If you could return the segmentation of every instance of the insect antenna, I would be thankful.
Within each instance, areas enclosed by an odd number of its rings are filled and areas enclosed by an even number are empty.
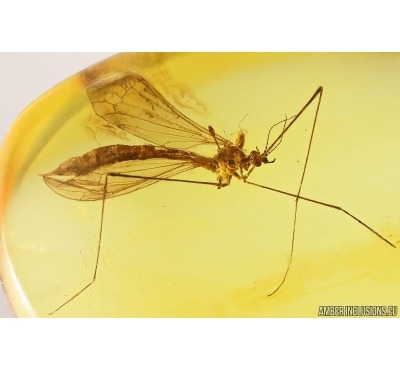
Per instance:
[[[287,116],[285,116],[285,120],[282,120],[278,122],[271,126],[268,133],[267,140],[264,152],[265,153],[267,152],[268,144],[271,132],[274,127],[283,122],[285,122],[283,127],[282,132],[284,132],[288,120]],[[279,141],[272,150],[269,151],[268,154],[272,153],[277,147],[281,144],[283,136],[282,133],[281,133]],[[296,117],[296,115],[289,117],[289,120],[295,117]]]

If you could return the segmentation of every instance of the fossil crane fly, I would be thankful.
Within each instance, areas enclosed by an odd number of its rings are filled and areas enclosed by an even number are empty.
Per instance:
[[[180,112],[171,104],[144,78],[136,74],[126,74],[118,77],[104,78],[87,86],[87,93],[96,115],[122,130],[152,144],[146,145],[112,145],[96,148],[78,157],[69,158],[53,171],[42,176],[46,184],[57,194],[74,200],[85,201],[98,200],[102,202],[100,226],[96,260],[92,280],[79,291],[56,309],[50,315],[56,312],[92,285],[96,279],[100,254],[105,204],[106,199],[137,191],[160,181],[186,182],[223,188],[230,184],[232,177],[263,189],[284,194],[295,199],[293,226],[289,259],[285,272],[279,285],[268,296],[275,294],[285,282],[291,265],[295,241],[296,219],[299,200],[311,202],[343,212],[369,230],[390,246],[396,248],[392,243],[358,218],[341,207],[301,196],[301,190],[305,174],[323,91],[322,87],[318,88],[299,112],[284,123],[282,131],[271,144],[267,144],[262,152],[257,148],[246,155],[244,150],[245,134],[240,129],[235,144],[217,134],[211,126],[204,128]],[[276,161],[268,157],[281,142],[287,132],[312,102],[317,99],[317,103],[305,160],[297,193],[291,193],[247,181],[252,172],[263,164],[270,165]],[[216,174],[217,182],[192,181],[174,178],[175,175],[200,167]],[[217,153],[212,157],[203,156],[193,151],[198,145],[213,145],[217,147]],[[159,159],[158,165],[146,165],[151,159]]]

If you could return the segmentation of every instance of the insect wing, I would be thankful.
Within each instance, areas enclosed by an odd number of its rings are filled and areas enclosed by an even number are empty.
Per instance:
[[[216,134],[214,138],[207,129],[199,125],[174,108],[153,86],[140,76],[135,74],[124,75],[118,74],[112,74],[103,79],[97,80],[87,86],[87,93],[96,114],[120,129],[154,144],[180,149],[187,149],[206,144],[215,146],[215,139],[221,147],[229,141]]]
[[[171,161],[160,159],[151,159],[144,161],[133,160],[121,162],[106,166],[100,167],[86,175],[80,176],[64,176],[49,174],[43,176],[44,182],[55,192],[60,195],[70,199],[85,201],[96,200],[118,196],[138,190],[142,189],[157,182],[158,180],[153,179],[133,178],[128,175],[137,175],[147,177],[168,178],[192,169],[198,167],[196,164],[190,163],[183,161]],[[119,176],[107,176],[108,173],[119,174]],[[105,190],[106,177],[107,179],[107,189]]]

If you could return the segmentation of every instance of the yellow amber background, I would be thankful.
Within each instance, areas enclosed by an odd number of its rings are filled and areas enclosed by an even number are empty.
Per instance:
[[[267,297],[281,282],[288,263],[293,227],[294,199],[233,180],[229,187],[219,190],[211,186],[162,182],[136,192],[106,201],[101,251],[96,282],[52,316],[184,317],[315,317],[320,305],[400,305],[400,211],[399,180],[400,54],[120,54],[89,68],[52,89],[29,107],[18,117],[1,150],[1,254],[1,274],[18,316],[47,316],[91,281],[96,257],[100,223],[101,202],[81,202],[63,198],[49,189],[38,175],[52,171],[68,158],[81,155],[97,147],[118,143],[140,145],[145,143],[111,127],[94,114],[83,84],[114,71],[134,72],[143,76],[177,109],[204,127],[212,125],[217,133],[234,141],[242,119],[241,127],[247,131],[245,149],[264,148],[270,125],[298,112],[321,84],[325,88],[301,195],[344,208],[393,242],[399,249],[392,248],[345,214],[327,207],[299,201],[293,260],[286,282],[274,296]],[[277,163],[256,169],[248,180],[290,192],[297,192],[308,137],[316,108],[316,100],[284,137],[283,142],[271,156]],[[215,175],[201,168],[176,177],[189,180],[216,181]],[[217,148],[210,146],[200,152],[213,157]]]

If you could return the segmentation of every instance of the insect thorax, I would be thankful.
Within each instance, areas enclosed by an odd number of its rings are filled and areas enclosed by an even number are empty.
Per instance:
[[[225,146],[224,148],[220,148],[214,158],[215,161],[217,162],[219,167],[218,172],[218,179],[220,183],[228,184],[231,178],[242,166],[242,162],[246,157],[242,150],[234,145],[230,144]]]

